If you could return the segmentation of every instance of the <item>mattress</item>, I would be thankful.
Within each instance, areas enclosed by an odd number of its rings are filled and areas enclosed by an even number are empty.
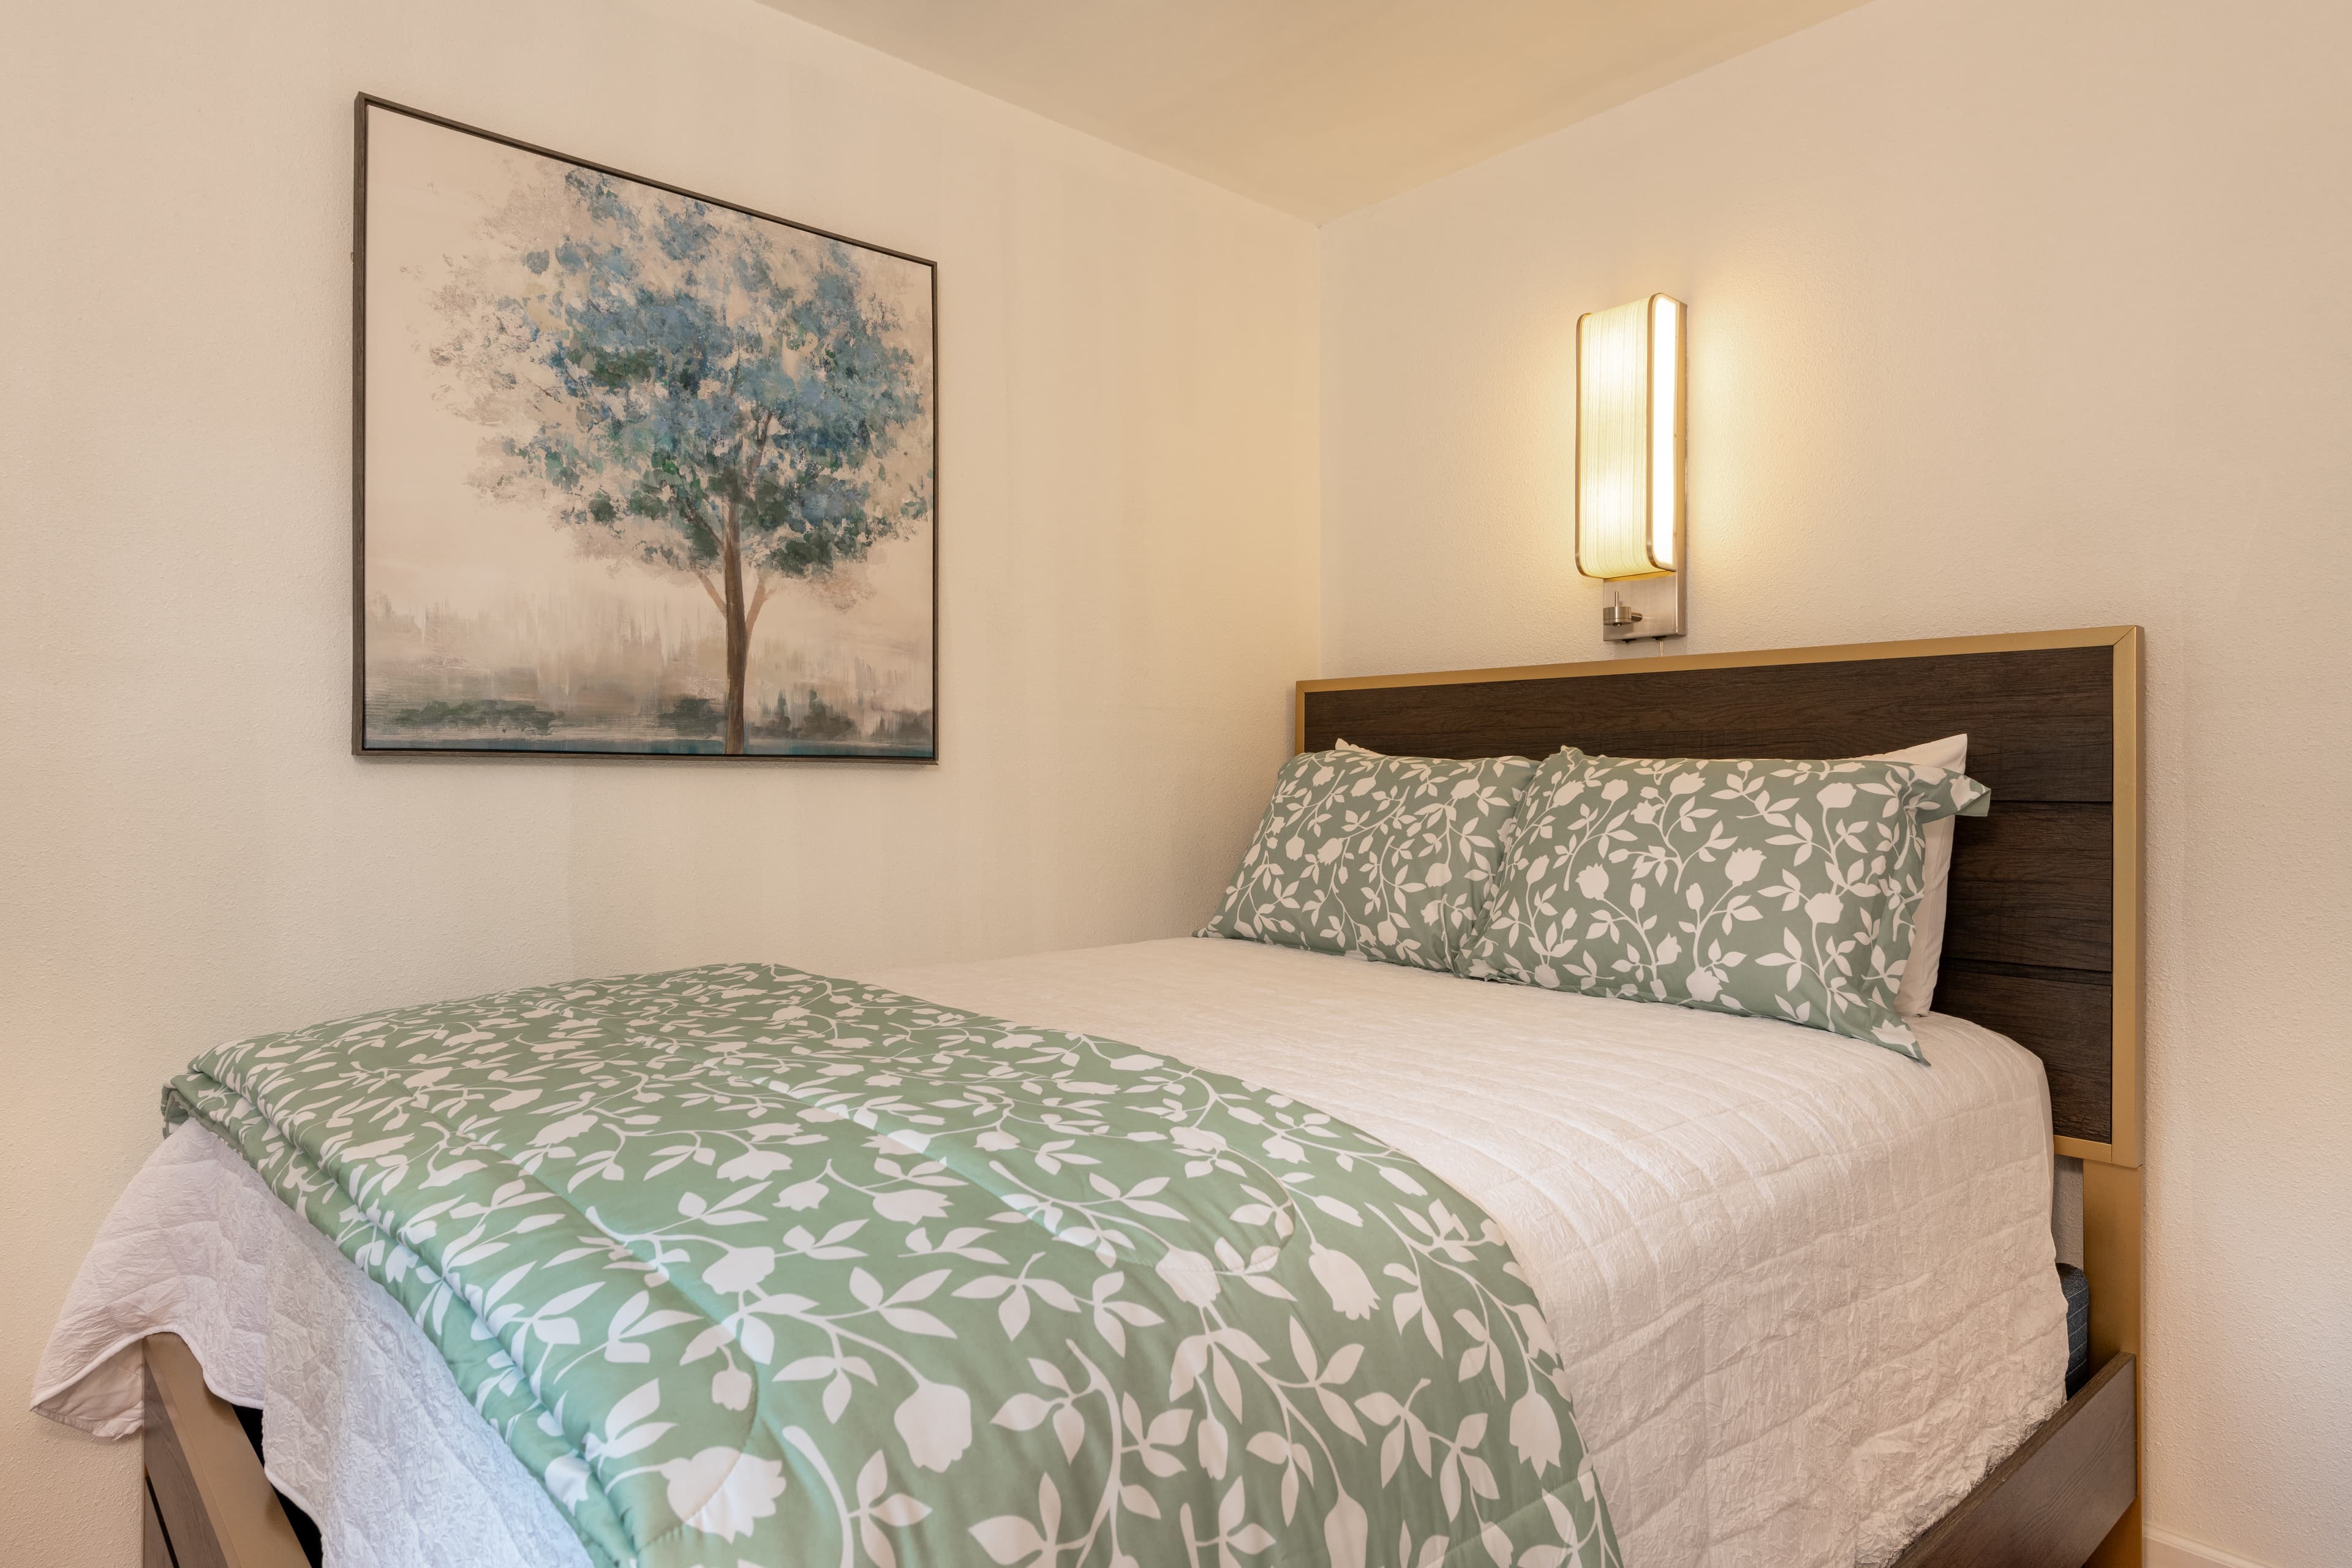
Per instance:
[[[1842,1568],[1888,1562],[2063,1401],[2068,1335],[2049,1227],[2050,1121],[2039,1061],[1977,1026],[1931,1015],[1918,1028],[1931,1068],[1864,1044],[1771,1022],[1506,986],[1247,943],[1183,940],[858,976],[950,1006],[1116,1038],[1294,1095],[1399,1146],[1478,1202],[1507,1231],[1560,1346],[1579,1419],[1629,1563],[1642,1568]],[[167,1140],[109,1217],[45,1356],[35,1402],[45,1413],[104,1434],[137,1428],[136,1340],[165,1327],[187,1337],[225,1399],[268,1407],[270,1478],[320,1521],[331,1563],[576,1565],[586,1556],[546,1496],[464,1401],[436,1353],[383,1294],[208,1132],[184,1126]]]
[[[2087,1380],[2091,1370],[2089,1342],[2090,1294],[2087,1275],[2080,1268],[2063,1262],[2056,1265],[2066,1306],[2066,1326],[2069,1348],[2064,1388],[2070,1398]]]

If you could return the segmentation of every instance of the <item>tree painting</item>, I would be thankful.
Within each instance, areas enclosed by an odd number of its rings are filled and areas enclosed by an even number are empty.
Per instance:
[[[409,356],[415,386],[387,376],[391,395],[430,404],[386,416],[472,431],[461,506],[478,534],[436,521],[427,554],[446,580],[467,582],[530,546],[506,537],[514,527],[553,532],[572,559],[550,575],[580,585],[558,604],[523,584],[503,612],[424,605],[432,587],[369,610],[369,654],[384,649],[386,690],[378,704],[371,669],[367,735],[468,748],[928,754],[930,749],[929,615],[932,418],[929,265],[375,108],[371,127],[370,250],[376,248],[376,163],[404,152],[442,155],[386,197],[387,216],[438,204],[440,226],[459,242],[415,265],[383,268],[408,342],[368,346]],[[699,625],[684,616],[680,597],[702,602]],[[484,164],[460,200],[455,179]],[[467,143],[457,163],[437,142]],[[579,576],[592,563],[609,588]]]

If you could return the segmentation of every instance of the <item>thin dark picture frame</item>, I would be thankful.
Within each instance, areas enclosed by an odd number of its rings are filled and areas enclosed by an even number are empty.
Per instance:
[[[526,758],[547,763],[717,763],[937,765],[940,760],[941,693],[940,538],[942,500],[940,458],[939,266],[931,258],[841,234],[440,116],[362,91],[355,95],[352,233],[352,674],[351,749],[354,757],[467,760]],[[928,272],[930,311],[929,421],[930,432],[930,616],[931,745],[928,753],[887,754],[603,752],[515,747],[397,747],[368,744],[366,735],[366,476],[368,130],[371,109],[399,114],[426,124],[758,219],[813,237],[920,266]]]

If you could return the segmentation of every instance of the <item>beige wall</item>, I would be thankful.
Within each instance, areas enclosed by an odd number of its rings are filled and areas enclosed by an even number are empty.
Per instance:
[[[2352,10],[2332,0],[2222,5],[2198,0],[1875,0],[1874,4],[1325,229],[1323,289],[1324,667],[1328,675],[1597,658],[1599,588],[1574,576],[1568,535],[1573,318],[1654,289],[1690,302],[1690,652],[2137,621],[2149,632],[2148,1519],[2275,1568],[2333,1568],[2352,1541],[2352,1069],[2347,889],[2352,888],[2352,646],[2346,608],[2352,576]]]
[[[153,1144],[162,1078],[209,1043],[337,1012],[591,973],[764,956],[824,970],[1173,934],[1204,918],[1286,744],[1286,683],[1315,658],[1315,236],[1308,226],[813,30],[746,0],[569,0],[476,6],[457,0],[8,6],[0,60],[0,1560],[23,1564],[133,1563],[135,1452],[100,1446],[24,1413],[36,1355],[79,1258],[121,1181]],[[943,763],[928,767],[365,762],[348,756],[348,364],[351,95],[359,89],[938,259],[940,265]]]
[[[1285,742],[1286,681],[1317,658],[1318,254],[1307,228],[737,0],[220,4],[14,7],[0,59],[0,1051],[16,1110],[0,1149],[0,1386],[22,1388],[68,1277],[118,1184],[152,1142],[157,1081],[205,1044],[353,1008],[596,971],[762,955],[829,969],[1173,932],[1204,909]],[[1326,673],[1597,657],[1597,588],[1574,577],[1564,534],[1574,314],[1661,288],[1692,302],[1692,651],[2137,620],[2150,631],[2150,1519],[2275,1568],[2322,1568],[2352,1535],[2352,1247],[2340,1213],[2352,1160],[2345,892],[2352,876],[2344,601],[2352,583],[2352,111],[2341,85],[2352,14],[2319,0],[1877,0],[1859,11],[1326,229],[1321,242],[1321,664]],[[359,87],[940,260],[944,763],[937,769],[369,763],[345,756],[348,98]],[[0,1415],[0,1520],[13,1563],[131,1562],[131,1458],[18,1414]]]

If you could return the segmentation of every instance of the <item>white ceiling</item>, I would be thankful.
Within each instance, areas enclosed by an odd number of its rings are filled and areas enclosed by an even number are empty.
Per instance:
[[[1463,167],[1858,5],[1862,0],[767,0],[780,10],[1318,224]]]

